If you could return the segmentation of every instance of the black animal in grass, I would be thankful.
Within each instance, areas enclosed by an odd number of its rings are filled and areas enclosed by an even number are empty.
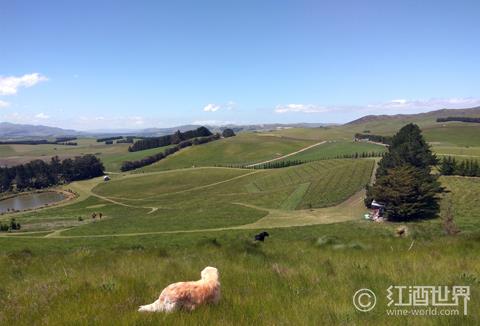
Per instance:
[[[256,235],[255,235],[254,239],[256,240],[254,241],[262,241],[262,242],[266,239],[264,238],[269,236],[269,233],[265,231],[264,231],[260,233]]]

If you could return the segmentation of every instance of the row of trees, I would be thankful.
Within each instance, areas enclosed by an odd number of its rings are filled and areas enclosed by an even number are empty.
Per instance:
[[[124,139],[120,139],[116,141],[117,144],[124,143],[132,143],[133,145],[134,137],[132,136],[128,136]]]
[[[476,177],[480,177],[480,163],[476,160],[462,160],[460,163],[456,161],[456,159],[449,156],[443,158],[439,168],[441,175],[456,175]]]
[[[195,145],[198,145],[210,142],[221,138],[219,134],[215,134],[207,137],[196,138],[188,140],[183,141],[179,143],[175,146],[167,148],[163,152],[143,158],[143,159],[135,161],[126,161],[122,162],[121,169],[123,172],[136,169],[142,167],[152,164],[159,161],[176,152],[183,148]]]
[[[57,143],[63,143],[70,142],[74,140],[76,140],[79,138],[75,137],[57,137],[56,140]]]
[[[12,190],[16,190],[20,191],[30,189],[39,189],[71,181],[87,179],[103,175],[104,167],[101,161],[93,155],[89,154],[83,156],[79,156],[72,159],[68,158],[62,161],[56,156],[52,158],[48,163],[42,160],[36,160],[23,164],[11,167],[0,168],[0,192],[7,192]]]
[[[437,118],[436,122],[445,122],[452,121],[467,122],[476,123],[480,123],[480,117],[447,117],[445,118]]]
[[[78,144],[75,142],[70,142],[77,139],[77,137],[60,137],[53,140],[55,141],[50,141],[45,139],[35,140],[20,140],[4,141],[0,141],[0,145],[40,145],[44,144],[61,145],[76,145]]]
[[[358,152],[346,154],[338,155],[334,157],[335,159],[348,158],[363,158],[382,157],[384,154],[384,152],[375,152],[371,151],[373,152],[364,152],[358,153]]]
[[[123,136],[110,136],[112,137],[99,138],[95,141],[99,142],[103,142],[116,140],[123,139]]]
[[[385,154],[382,152],[364,152],[360,153],[356,152],[350,154],[338,155],[335,157],[326,157],[317,159],[309,160],[293,160],[277,161],[269,162],[264,164],[256,165],[242,163],[232,164],[216,164],[213,166],[220,167],[239,168],[262,169],[271,169],[282,168],[304,164],[312,162],[324,160],[339,159],[355,159],[377,157],[381,157]]]
[[[392,143],[392,137],[390,136],[386,136],[376,135],[367,133],[361,134],[363,133],[356,133],[353,137],[357,140],[366,140],[381,143],[389,145]]]
[[[431,173],[433,166],[437,165],[438,161],[435,155],[431,152],[430,147],[424,139],[418,126],[414,124],[407,124],[393,137],[387,152],[379,163],[376,174],[376,180],[373,186],[367,186],[367,194],[365,203],[369,208],[373,199],[384,205],[385,217],[391,220],[406,220],[435,217],[439,211],[439,195],[445,190],[441,186],[437,175]]]
[[[72,146],[77,146],[78,144],[77,142],[73,142],[69,141],[67,142],[63,142],[55,143],[59,145]]]
[[[174,144],[178,144],[184,141],[195,138],[206,137],[212,136],[212,133],[206,128],[202,126],[194,130],[187,131],[182,133],[178,130],[173,135],[167,135],[159,137],[154,137],[146,138],[136,141],[128,150],[132,152],[144,150],[152,148],[162,147]]]

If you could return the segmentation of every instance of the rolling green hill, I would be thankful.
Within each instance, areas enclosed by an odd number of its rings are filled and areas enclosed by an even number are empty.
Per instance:
[[[0,233],[0,325],[95,325],[99,324],[130,325],[170,324],[179,325],[232,325],[245,324],[334,325],[357,324],[420,325],[449,324],[480,325],[480,301],[474,300],[480,277],[480,206],[477,202],[480,191],[480,178],[458,177],[441,177],[440,181],[450,192],[443,195],[441,216],[445,216],[446,208],[451,205],[454,221],[461,232],[453,237],[445,235],[442,218],[404,223],[375,223],[364,220],[363,188],[370,180],[374,164],[374,159],[327,159],[333,156],[357,152],[385,150],[379,145],[351,142],[354,133],[366,131],[389,135],[408,121],[403,117],[389,118],[368,119],[345,126],[304,129],[287,129],[261,133],[245,133],[235,137],[185,149],[154,165],[128,173],[113,173],[111,181],[105,182],[100,178],[76,182],[63,186],[78,193],[80,197],[59,205],[28,212],[0,215],[0,223],[8,223],[13,216],[23,225],[20,232]],[[473,289],[468,316],[416,316],[414,320],[389,316],[383,312],[387,305],[383,294],[391,284],[468,285]],[[194,311],[169,314],[138,314],[138,305],[154,301],[165,286],[173,282],[197,279],[204,266],[215,266],[221,271],[222,297],[218,306],[206,306]],[[111,145],[97,144],[91,139],[80,139],[78,147],[58,148],[48,145],[30,147],[26,145],[0,146],[1,158],[25,159],[55,154],[72,155],[91,152],[100,156],[110,171],[115,171],[123,160],[138,159],[164,149],[127,153],[127,144]],[[438,154],[480,158],[480,143],[477,125],[454,122],[436,124],[432,116],[425,115],[415,118]],[[245,164],[274,159],[322,141],[331,141],[289,157],[288,160],[322,160],[280,169],[240,169],[212,166],[223,164]],[[371,288],[378,296],[377,307],[370,313],[360,313],[352,306],[352,296],[359,288]],[[263,243],[253,242],[253,235],[267,229],[271,236]],[[406,236],[398,237],[395,229],[407,225]],[[92,219],[93,212],[102,214],[102,218]]]
[[[366,287],[383,294],[390,284],[409,284],[413,274],[418,282],[433,284],[464,284],[476,288],[480,269],[478,233],[480,208],[475,201],[480,190],[478,180],[470,178],[447,177],[440,180],[452,191],[455,219],[463,233],[449,238],[443,234],[440,220],[409,223],[409,235],[405,238],[394,237],[396,224],[378,224],[360,220],[341,223],[272,229],[265,243],[255,243],[250,239],[259,231],[248,229],[120,236],[76,238],[42,238],[46,233],[31,234],[21,237],[1,237],[0,273],[5,281],[1,286],[2,293],[9,293],[1,297],[0,322],[6,325],[30,325],[40,322],[46,325],[75,324],[205,324],[214,325],[259,323],[259,315],[263,324],[344,324],[346,320],[360,324],[377,324],[404,325],[407,319],[400,317],[393,318],[383,313],[360,313],[353,308],[351,300],[353,294],[358,288]],[[176,281],[197,279],[201,269],[209,265],[217,267],[220,271],[222,286],[222,298],[218,306],[205,306],[191,313],[155,314],[140,314],[136,312],[138,305],[153,301],[165,286]],[[479,314],[472,313],[467,316],[416,316],[414,324],[436,324],[440,317],[445,324],[477,325],[480,321]],[[480,305],[477,300],[470,300],[468,308],[470,312],[478,311]],[[376,302],[379,309],[387,306],[384,300]],[[84,207],[96,203],[96,199],[91,202],[83,202]],[[123,207],[116,205],[120,215]],[[262,304],[258,305],[258,298],[262,298]],[[130,214],[140,213],[131,209]],[[277,309],[286,305],[289,309]]]
[[[259,133],[244,133],[233,137],[220,140],[199,146],[194,146],[180,151],[157,163],[143,169],[145,171],[156,171],[190,167],[195,166],[208,166],[234,164],[247,164],[259,162],[282,156],[300,149],[315,143],[313,140],[301,140],[275,136]]]
[[[70,205],[32,212],[23,213],[19,218],[25,231],[39,231],[51,229],[73,228],[62,232],[62,235],[90,235],[124,233],[221,228],[244,225],[254,222],[266,215],[270,209],[288,210],[334,206],[347,199],[363,188],[370,179],[374,160],[349,160],[328,160],[315,162],[283,169],[265,170],[232,169],[228,168],[200,168],[148,173],[128,174],[124,176],[116,176],[110,182],[101,182],[89,192],[89,198]],[[90,216],[94,212],[102,212],[103,216],[102,220],[93,221]],[[76,189],[76,184],[71,184],[72,189]],[[86,182],[75,183],[81,185]]]
[[[330,159],[340,157],[343,155],[352,155],[356,153],[360,154],[365,152],[372,153],[370,152],[381,153],[386,152],[386,147],[380,145],[364,142],[331,141],[304,151],[281,160],[277,160],[276,162],[297,160],[304,161],[311,161],[325,159]]]

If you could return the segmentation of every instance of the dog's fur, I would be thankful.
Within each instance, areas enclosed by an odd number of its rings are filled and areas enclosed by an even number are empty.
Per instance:
[[[220,298],[220,289],[219,274],[217,269],[213,267],[207,267],[201,271],[201,279],[197,281],[187,282],[182,282],[174,283],[166,287],[161,293],[159,299],[152,303],[152,304],[140,306],[138,311],[147,312],[170,312],[181,309],[192,311],[200,305],[210,303],[217,304]]]
[[[269,233],[265,231],[264,231],[256,235],[255,236],[255,240],[257,241],[261,241],[263,242],[265,238],[269,236]]]

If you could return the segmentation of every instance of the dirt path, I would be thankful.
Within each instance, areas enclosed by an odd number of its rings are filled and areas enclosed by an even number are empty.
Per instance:
[[[380,142],[376,142],[368,140],[360,140],[360,142],[364,142],[373,144],[382,146],[386,147],[390,146],[388,145]]]
[[[436,153],[436,155],[441,156],[450,156],[467,157],[480,157],[479,155],[475,155],[461,154],[445,153]]]
[[[207,232],[214,232],[232,230],[267,229],[289,227],[335,223],[348,221],[358,219],[359,213],[363,208],[364,190],[361,190],[343,202],[335,206],[317,209],[299,210],[291,210],[269,209],[248,204],[240,203],[233,203],[235,204],[260,210],[268,212],[266,216],[253,223],[242,225],[229,227],[185,230],[161,231],[142,232],[115,234],[83,235],[61,235],[62,232],[72,228],[56,230],[42,237],[32,236],[31,238],[55,238],[62,239],[85,238],[127,237],[151,235],[172,234]],[[21,235],[9,234],[4,237],[17,237],[30,238],[28,235]]]
[[[133,233],[111,234],[87,235],[61,235],[62,232],[71,228],[56,230],[42,237],[50,239],[56,238],[61,239],[88,238],[126,237],[150,235],[173,234],[207,232],[211,232],[231,230],[266,229],[289,227],[335,223],[348,221],[358,219],[364,209],[363,200],[365,196],[365,190],[360,190],[343,202],[335,206],[315,209],[297,210],[292,210],[270,209],[253,205],[237,202],[232,204],[244,206],[267,212],[264,217],[252,223],[236,226],[219,228],[165,231],[137,232]],[[146,207],[129,205],[113,200],[110,198],[96,195],[90,190],[90,194],[92,195],[121,206],[147,208],[152,210],[148,214],[152,213],[158,209],[154,207]],[[41,238],[37,236],[7,234],[1,237]],[[256,171],[230,179],[203,186],[200,187],[209,187],[216,184],[222,183],[257,172]],[[375,169],[372,170],[372,177],[375,173]]]
[[[265,164],[268,163],[283,159],[297,154],[312,148],[323,144],[327,142],[326,141],[322,141],[322,142],[317,143],[306,147],[294,152],[284,155],[280,157],[269,160],[262,162],[257,163],[245,166],[248,167],[252,167]]]

